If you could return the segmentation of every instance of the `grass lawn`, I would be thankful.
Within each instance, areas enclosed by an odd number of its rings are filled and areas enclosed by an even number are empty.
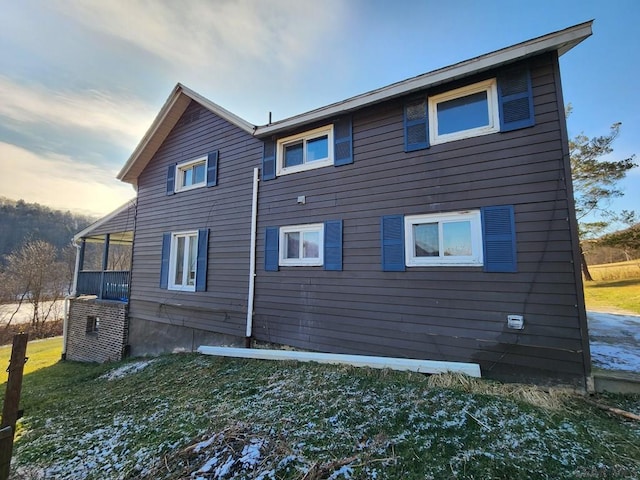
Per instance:
[[[96,479],[314,479],[631,479],[640,477],[640,423],[607,414],[585,402],[583,398],[456,377],[450,384],[438,384],[436,376],[304,363],[217,358],[191,354],[182,354],[104,365],[59,362],[25,376],[22,405],[25,410],[13,464],[17,478]],[[598,399],[640,415],[640,396],[607,396]]]
[[[616,312],[629,313],[640,315],[640,279],[631,279],[627,280],[591,282],[584,282],[585,302],[588,310]]]
[[[32,341],[27,344],[27,350],[26,354],[28,360],[24,368],[24,375],[52,365],[59,361],[61,357],[62,345],[62,337],[54,337],[48,339]],[[6,370],[10,362],[12,345],[0,346],[0,385],[7,381],[8,374]]]
[[[630,313],[640,315],[640,261],[633,261],[591,266],[589,268],[594,280],[590,282],[584,281],[585,304],[588,310],[601,311],[606,311],[610,313]]]

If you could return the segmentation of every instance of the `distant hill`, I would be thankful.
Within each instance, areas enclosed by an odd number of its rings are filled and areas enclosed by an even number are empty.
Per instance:
[[[43,240],[54,245],[59,249],[69,245],[74,234],[81,230],[96,220],[92,217],[74,214],[68,211],[54,210],[36,203],[28,203],[22,200],[15,201],[0,196],[0,265],[4,264],[4,256],[18,248],[27,240]]]

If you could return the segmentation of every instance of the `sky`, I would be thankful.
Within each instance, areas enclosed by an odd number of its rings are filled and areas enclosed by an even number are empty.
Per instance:
[[[639,0],[490,0],[486,2],[471,0],[434,1],[430,0],[108,0],[0,0],[0,196],[96,216],[105,215],[136,195],[132,187],[115,178],[155,118],[176,83],[181,83],[254,124],[266,124],[271,111],[275,121],[592,19],[594,35],[560,58],[564,99],[574,107],[568,121],[569,135],[605,135],[613,122],[623,122],[612,160],[640,153],[640,95],[636,92],[640,70],[640,38],[636,33],[640,18]],[[626,195],[612,203],[612,209],[640,210],[640,168],[633,169],[621,185]]]

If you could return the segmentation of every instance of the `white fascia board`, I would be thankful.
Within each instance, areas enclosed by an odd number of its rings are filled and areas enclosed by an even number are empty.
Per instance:
[[[250,135],[254,134],[256,127],[243,119],[195,92],[182,84],[178,83],[175,87],[151,125],[129,158],[116,177],[120,180],[131,183],[135,186],[137,183],[137,174],[134,179],[129,175],[135,165],[140,161],[145,162],[144,168],[155,152],[145,152],[157,135],[161,135],[165,136],[169,134],[170,130],[165,128],[163,133],[163,127],[168,118],[172,113],[178,102],[184,96],[198,103],[215,114],[238,127]]]
[[[196,92],[181,84],[178,84],[184,93],[195,101],[230,123],[235,125],[247,133],[253,135],[257,127],[238,116],[206,98],[200,95]]]
[[[462,373],[474,377],[481,377],[480,365],[475,363],[452,362],[372,356],[337,354],[280,350],[258,349],[206,346],[200,346],[197,351],[202,354],[216,356],[269,360],[294,360],[304,362],[312,362],[332,364],[344,364],[359,367],[365,367],[381,369],[388,369],[402,371],[411,371],[428,374],[435,374],[449,372]]]
[[[117,179],[137,185],[137,178],[133,179],[126,178],[131,169],[138,160],[153,138],[157,133],[178,100],[181,92],[181,86],[179,82],[165,102],[160,111],[143,137],[134,150],[125,164],[116,176]]]
[[[259,137],[276,134],[293,128],[297,126],[332,117],[417,91],[422,90],[523,59],[546,52],[557,50],[561,55],[587,38],[592,34],[592,20],[578,25],[471,59],[356,96],[349,99],[274,123],[256,128],[255,135]]]

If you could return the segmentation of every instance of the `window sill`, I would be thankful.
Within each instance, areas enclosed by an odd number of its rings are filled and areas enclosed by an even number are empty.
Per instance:
[[[329,166],[333,165],[333,159],[328,159],[326,160],[321,160],[313,162],[292,167],[282,167],[277,171],[277,175],[279,176],[297,173],[301,172]]]

